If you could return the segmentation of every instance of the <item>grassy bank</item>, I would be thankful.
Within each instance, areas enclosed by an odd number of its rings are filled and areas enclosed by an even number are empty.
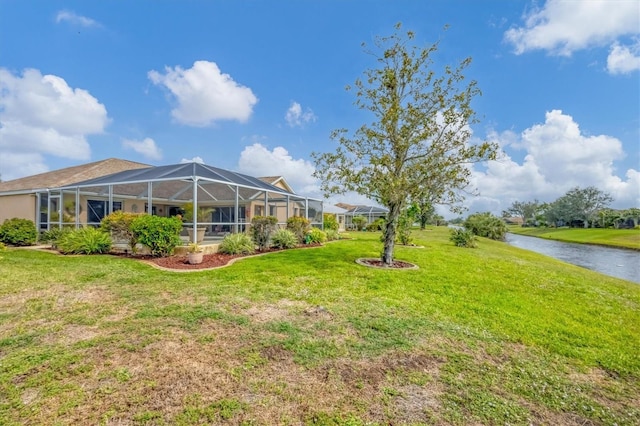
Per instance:
[[[594,244],[640,250],[640,229],[608,229],[590,228],[586,229],[580,228],[541,228],[514,226],[510,226],[508,231],[513,233],[561,241],[588,244]]]
[[[397,248],[396,257],[419,265],[418,271],[388,271],[366,268],[355,263],[357,257],[376,257],[382,248],[375,233],[354,233],[354,239],[327,244],[321,248],[287,251],[244,260],[219,270],[183,274],[160,271],[132,260],[105,256],[62,256],[26,250],[11,250],[0,255],[0,424],[254,424],[640,424],[640,286],[489,240],[481,240],[477,249],[455,248],[448,240],[447,228],[414,233],[421,248]]]

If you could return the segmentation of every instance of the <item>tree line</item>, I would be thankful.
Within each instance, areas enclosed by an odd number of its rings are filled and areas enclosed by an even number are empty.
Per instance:
[[[516,201],[506,210],[502,212],[503,219],[507,220],[512,217],[520,217],[523,226],[555,226],[615,228],[632,228],[638,226],[640,222],[640,208],[635,207],[619,210],[608,207],[614,200],[610,194],[592,186],[584,188],[575,187],[551,203],[541,202],[536,199],[532,201]]]

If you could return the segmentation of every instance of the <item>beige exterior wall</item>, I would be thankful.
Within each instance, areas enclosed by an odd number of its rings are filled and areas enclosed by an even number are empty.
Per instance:
[[[24,194],[22,195],[14,195],[0,196],[0,225],[4,220],[17,217],[34,221],[35,224],[36,202],[36,198],[34,194]]]

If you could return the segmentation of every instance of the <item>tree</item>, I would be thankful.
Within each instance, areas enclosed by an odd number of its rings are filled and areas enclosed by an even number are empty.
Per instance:
[[[522,224],[526,225],[528,220],[535,221],[538,214],[541,206],[540,202],[536,198],[536,200],[529,202],[523,202],[515,201],[508,209],[503,212],[503,217],[516,216],[520,217],[522,220]]]
[[[570,220],[581,220],[585,228],[589,228],[589,223],[597,220],[597,212],[606,207],[614,200],[609,194],[599,190],[595,187],[591,186],[583,189],[576,187],[567,192],[564,197],[570,211]]]
[[[425,200],[421,200],[418,202],[413,202],[409,208],[408,213],[419,222],[421,231],[425,229],[427,224],[433,219],[435,213],[435,209],[433,205],[429,202]]]
[[[315,177],[319,178],[325,195],[354,191],[376,201],[388,209],[387,221],[383,231],[384,247],[381,258],[385,265],[392,265],[399,215],[411,200],[430,199],[436,204],[448,204],[456,211],[468,187],[472,163],[496,158],[497,146],[488,142],[472,143],[470,125],[478,122],[470,102],[481,93],[475,81],[465,82],[463,71],[472,63],[470,58],[464,59],[456,67],[446,66],[441,71],[435,70],[433,56],[438,48],[438,43],[425,47],[410,46],[415,37],[412,31],[401,34],[401,24],[396,24],[396,33],[387,37],[377,37],[374,42],[376,52],[366,51],[377,60],[378,66],[365,71],[363,77],[355,80],[356,107],[373,115],[372,124],[364,124],[351,135],[347,129],[334,130],[331,137],[340,144],[334,153],[313,153],[316,166]]]

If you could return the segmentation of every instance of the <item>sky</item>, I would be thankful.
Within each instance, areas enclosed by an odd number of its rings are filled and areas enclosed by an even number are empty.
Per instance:
[[[356,108],[354,93],[344,89],[377,63],[363,50],[362,43],[371,46],[376,36],[392,35],[396,22],[416,33],[415,44],[424,47],[440,42],[434,57],[436,66],[456,65],[466,57],[473,58],[464,75],[476,81],[483,94],[471,103],[481,121],[472,125],[474,141],[490,140],[500,145],[500,159],[474,166],[471,184],[480,194],[464,200],[469,213],[488,211],[498,215],[515,201],[553,201],[573,188],[593,186],[613,196],[613,208],[640,207],[640,2],[636,0],[515,0],[356,1],[352,0],[226,1],[68,1],[0,0],[0,177],[3,181],[113,157],[159,166],[193,160],[255,176],[283,175],[297,194],[323,199],[318,180],[313,179],[314,164],[310,153],[335,151],[338,143],[329,137],[333,129],[345,128],[352,132],[375,119]],[[329,203],[376,204],[356,193],[329,197]],[[439,208],[440,213],[453,218],[445,208]]]

